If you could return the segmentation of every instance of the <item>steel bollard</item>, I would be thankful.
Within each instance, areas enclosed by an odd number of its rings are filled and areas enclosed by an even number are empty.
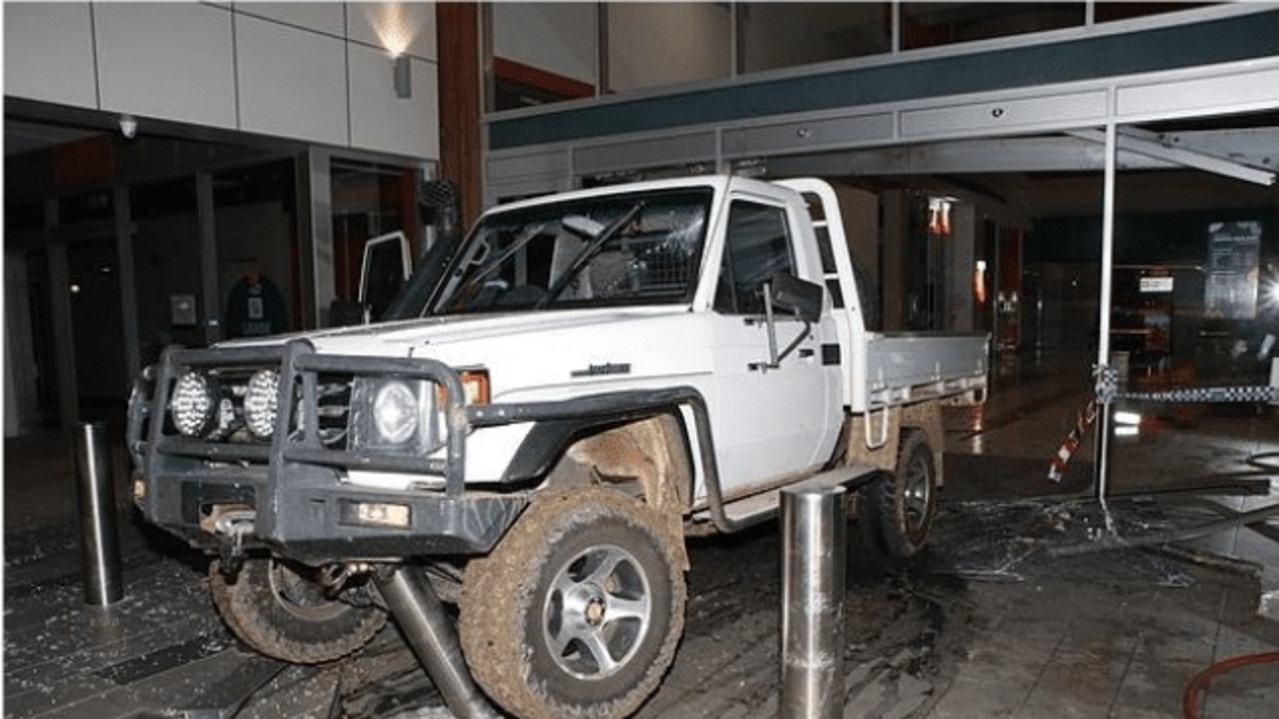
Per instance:
[[[375,576],[379,591],[410,647],[421,663],[452,713],[461,719],[497,719],[501,716],[491,706],[475,684],[465,664],[455,631],[448,619],[435,591],[419,568],[400,566]]]
[[[843,681],[844,599],[846,584],[847,529],[844,508],[845,488],[801,484],[783,490],[781,494],[782,528],[782,667],[780,715],[784,719],[832,719],[843,716]]]
[[[83,579],[86,603],[95,606],[108,606],[123,598],[120,551],[115,519],[115,503],[109,454],[105,434],[105,426],[100,422],[82,422],[77,426],[76,443],[76,480],[83,567]]]

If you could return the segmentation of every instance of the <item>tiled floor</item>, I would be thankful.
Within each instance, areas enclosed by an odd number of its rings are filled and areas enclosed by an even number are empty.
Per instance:
[[[1183,688],[1196,673],[1225,658],[1279,650],[1279,624],[1257,614],[1261,594],[1279,587],[1279,519],[1232,527],[1165,549],[1099,551],[1116,544],[1201,524],[1279,502],[1279,464],[1249,456],[1279,450],[1279,414],[1248,409],[1147,407],[1141,436],[1113,443],[1109,518],[1090,498],[1092,441],[1077,450],[1062,484],[1047,481],[1048,458],[1064,438],[1091,385],[1085,360],[1019,358],[1000,364],[990,400],[983,408],[948,412],[948,484],[931,557],[909,582],[862,579],[850,589],[850,621],[922,627],[932,656],[921,669],[919,637],[890,641],[849,629],[846,717],[1181,717]],[[201,558],[122,517],[126,599],[108,610],[85,608],[79,583],[71,465],[62,437],[42,434],[5,442],[4,715],[10,717],[230,716],[243,701],[239,716],[439,716],[438,705],[395,633],[386,632],[358,658],[317,670],[290,669],[241,649],[225,631],[207,600]],[[765,531],[740,541],[694,547],[688,632],[667,681],[641,717],[776,716],[776,539]],[[1213,681],[1203,703],[1203,717],[1269,717],[1279,715],[1279,663],[1240,668]],[[878,620],[872,612],[908,598],[919,611],[896,609]],[[742,566],[735,574],[699,574],[699,565]],[[1207,485],[1225,487],[1215,493],[1173,491]],[[114,455],[121,480],[125,459]]]
[[[1112,585],[1057,580],[1033,581],[1012,586],[978,582],[970,585],[979,637],[960,664],[957,677],[928,716],[941,717],[1011,716],[1016,717],[1164,717],[1180,715],[1182,689],[1192,676],[1215,661],[1240,654],[1275,650],[1279,627],[1255,616],[1255,585],[1226,581],[1207,573],[1195,573],[1193,584],[1184,588],[1129,583]],[[1245,685],[1228,691],[1216,684],[1207,704],[1207,716],[1272,717],[1270,706],[1278,697],[1279,668],[1271,663],[1258,670]]]
[[[1188,576],[1170,581],[1105,567],[1109,552],[1089,552],[1030,569],[1015,583],[970,582],[975,620],[982,628],[953,681],[928,717],[1181,717],[1181,688],[1199,671],[1226,658],[1279,650],[1279,625],[1258,615],[1261,594],[1279,590],[1279,524],[1274,513],[1263,523],[1233,526],[1179,543],[1158,562],[1178,555],[1224,571],[1208,571],[1192,563],[1168,566]],[[1140,497],[1140,512],[1122,498],[1108,502],[1118,520],[1117,540],[1108,534],[1104,514],[1092,500],[1093,435],[1074,454],[1062,489],[1085,499],[1037,499],[1032,506],[1061,513],[1062,521],[1085,535],[1059,544],[1074,549],[1118,544],[1234,517],[1236,513],[1279,505],[1279,464],[1260,454],[1279,450],[1279,416],[1272,410],[1224,406],[1126,405],[1143,413],[1140,437],[1112,440],[1109,485],[1113,497]],[[1009,502],[988,504],[993,498],[1043,495],[1048,456],[1064,439],[1091,383],[1083,362],[1070,369],[1054,360],[1040,363],[1024,359],[1002,369],[1001,386],[975,416],[950,415],[950,452],[975,454],[962,460],[998,469],[950,492],[951,499],[977,499],[973,506],[1009,508]],[[1271,717],[1279,700],[1279,664],[1265,662],[1216,679],[1203,703],[1203,716]],[[1072,558],[1088,561],[1088,568],[1070,578],[1053,577]],[[1224,487],[1222,493],[1177,491],[1197,487]],[[1016,576],[1030,558],[1007,572]]]

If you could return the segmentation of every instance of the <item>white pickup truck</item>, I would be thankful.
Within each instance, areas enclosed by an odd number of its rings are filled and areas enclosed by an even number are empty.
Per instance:
[[[326,662],[360,648],[386,621],[377,572],[413,567],[446,600],[458,603],[460,644],[467,667],[487,695],[512,714],[530,717],[609,717],[629,715],[655,689],[673,657],[684,624],[686,535],[734,531],[777,515],[781,488],[806,480],[858,489],[861,519],[889,555],[910,556],[925,542],[942,478],[940,404],[981,402],[987,389],[987,337],[879,333],[868,330],[834,190],[820,180],[759,181],[726,175],[593,188],[491,209],[437,271],[414,277],[391,309],[394,321],[170,351],[139,380],[130,408],[129,446],[135,462],[134,496],[146,519],[217,556],[209,573],[214,600],[233,632],[261,652],[296,662]]]

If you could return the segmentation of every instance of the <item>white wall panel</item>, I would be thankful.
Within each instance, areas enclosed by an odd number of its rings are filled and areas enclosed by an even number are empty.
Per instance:
[[[714,132],[700,132],[668,137],[646,138],[578,148],[573,155],[573,169],[578,174],[600,173],[615,170],[706,162],[714,163],[716,159],[716,140]]]
[[[821,149],[882,142],[892,138],[893,126],[892,113],[881,113],[822,119],[814,119],[725,130],[723,134],[723,148],[725,157],[801,152],[810,152]]]
[[[241,129],[248,131],[337,145],[346,144],[348,137],[345,72],[345,40],[303,31],[243,15],[236,15],[236,33]]]
[[[571,163],[568,151],[562,150],[551,150],[528,154],[498,155],[490,154],[486,167],[487,174],[491,182],[496,183],[512,182],[532,178],[565,178],[571,176]]]
[[[599,9],[595,3],[510,3],[499,2],[491,4],[493,55],[592,85],[598,85]]]
[[[295,26],[341,37],[345,36],[346,28],[345,6],[341,3],[325,2],[240,2],[235,4],[235,10],[239,13],[256,16]]]
[[[935,136],[942,137],[963,134],[997,134],[1003,131],[1021,131],[1038,128],[1059,128],[1074,123],[1079,125],[1104,123],[1107,111],[1107,96],[1104,89],[1074,93],[1010,98],[1005,100],[990,100],[903,111],[900,120],[900,132],[903,137]]]
[[[349,47],[351,142],[352,147],[433,159],[439,159],[438,85],[437,64],[411,58],[412,97],[406,100],[395,97],[393,89],[393,63],[384,51],[352,43]]]
[[[434,3],[418,2],[388,3],[359,2],[347,4],[348,22],[348,35],[351,39],[386,49],[393,49],[397,46],[403,47],[407,54],[430,60],[437,60],[435,12]]]
[[[1242,72],[1236,71],[1223,76],[1189,80],[1179,79],[1120,87],[1117,92],[1117,115],[1124,118],[1145,115],[1159,117],[1207,114],[1279,107],[1279,68],[1271,67]]]
[[[232,13],[218,7],[187,3],[98,3],[95,7],[102,109],[234,129],[236,121],[232,50]]]
[[[8,95],[83,107],[97,107],[90,6],[86,3],[6,3],[4,7],[4,92]]]

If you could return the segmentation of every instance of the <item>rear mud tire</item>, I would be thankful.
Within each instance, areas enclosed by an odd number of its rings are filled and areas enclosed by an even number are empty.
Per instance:
[[[477,682],[490,697],[510,713],[526,719],[607,718],[630,716],[657,687],[670,664],[683,629],[686,588],[682,569],[657,511],[636,499],[605,489],[549,490],[539,497],[489,556],[471,562],[464,579],[459,633],[466,660]]]
[[[923,551],[937,507],[936,473],[932,453],[924,433],[916,429],[906,429],[901,434],[897,463],[894,474],[885,475],[866,487],[863,504],[862,531],[867,543],[892,560],[910,560]]]
[[[222,573],[219,561],[210,566],[209,582],[212,598],[224,621],[237,637],[262,654],[293,663],[316,664],[341,658],[364,646],[386,623],[386,613],[375,606],[356,606],[325,596],[320,586],[311,580],[311,568],[272,558],[248,559],[233,577]]]

